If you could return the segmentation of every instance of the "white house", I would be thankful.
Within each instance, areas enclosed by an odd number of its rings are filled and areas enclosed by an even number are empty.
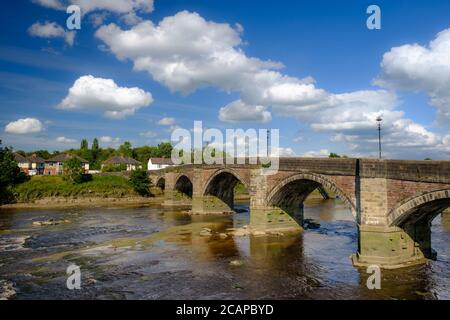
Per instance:
[[[174,165],[171,159],[169,158],[150,158],[148,162],[148,170],[157,170],[165,168]]]

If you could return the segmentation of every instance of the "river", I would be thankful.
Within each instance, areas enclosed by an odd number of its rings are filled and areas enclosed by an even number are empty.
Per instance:
[[[206,227],[218,232],[224,232],[227,228],[246,226],[250,220],[245,202],[239,205],[242,213],[219,216],[190,216],[179,210],[164,208],[160,206],[30,210],[0,210],[0,281],[11,284],[16,292],[15,299],[450,299],[450,215],[433,220],[432,233],[433,248],[438,252],[437,260],[424,265],[395,270],[382,270],[381,290],[369,290],[366,286],[367,273],[365,269],[353,268],[348,257],[356,251],[357,243],[356,225],[350,212],[339,200],[308,199],[305,208],[305,217],[311,226],[301,234],[288,236],[247,236],[222,238],[200,236],[200,231]],[[66,269],[71,264],[79,265],[81,272],[81,290],[66,289]],[[37,226],[32,223],[51,219],[67,221],[58,225]]]

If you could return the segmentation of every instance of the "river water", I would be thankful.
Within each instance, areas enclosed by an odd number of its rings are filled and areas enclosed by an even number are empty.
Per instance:
[[[450,299],[450,216],[438,217],[433,221],[432,233],[433,247],[438,253],[437,260],[425,265],[396,270],[382,270],[381,290],[369,290],[366,286],[367,274],[365,269],[353,268],[348,257],[356,251],[357,243],[356,225],[350,212],[340,200],[327,200],[309,199],[305,206],[305,217],[311,226],[299,235],[262,237],[248,236],[222,238],[201,236],[200,231],[205,227],[221,233],[228,228],[246,226],[250,220],[248,211],[232,215],[214,216],[189,216],[181,210],[168,209],[160,206],[39,210],[0,210],[0,280],[14,287],[17,299]],[[81,290],[68,290],[66,286],[66,269],[71,263],[81,267]],[[67,221],[58,225],[36,227],[32,222],[50,219]],[[239,209],[248,208],[243,202]]]

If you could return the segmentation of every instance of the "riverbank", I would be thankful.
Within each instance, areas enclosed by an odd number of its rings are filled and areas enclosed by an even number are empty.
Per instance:
[[[28,209],[59,208],[82,207],[126,206],[129,205],[141,205],[160,204],[164,201],[163,197],[140,197],[137,196],[133,197],[112,198],[96,197],[75,198],[55,197],[48,197],[32,201],[33,202],[22,202],[7,204],[0,206],[0,209]]]
[[[135,205],[156,204],[162,202],[161,197],[143,197],[136,193],[127,178],[116,176],[93,176],[92,181],[76,184],[66,181],[61,176],[35,176],[28,181],[14,187],[11,191],[13,193],[15,201],[12,203],[0,206],[1,209],[10,208],[19,208],[80,207],[120,205]]]

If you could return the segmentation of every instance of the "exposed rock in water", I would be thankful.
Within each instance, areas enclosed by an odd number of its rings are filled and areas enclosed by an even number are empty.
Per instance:
[[[204,227],[206,228],[203,228],[200,232],[200,236],[211,236],[212,234],[212,230],[208,228]]]
[[[239,229],[234,229],[229,231],[229,234],[237,237],[244,236],[246,236],[250,234],[250,231],[247,229],[241,228],[237,228]]]
[[[221,239],[225,239],[229,237],[228,236],[226,233],[220,233],[219,236]]]
[[[0,300],[8,300],[14,298],[16,294],[16,291],[12,283],[4,280],[0,280]]]
[[[266,235],[266,232],[265,231],[257,230],[253,230],[251,233],[252,235],[257,236],[261,236]]]
[[[64,223],[70,223],[70,221],[68,220],[60,220],[48,219],[50,220],[40,221],[35,221],[33,222],[33,226],[41,226],[58,225]]]
[[[235,267],[239,267],[243,265],[243,262],[240,260],[234,260],[230,261],[229,265]]]
[[[304,219],[303,226],[304,229],[316,229],[320,228],[320,224],[315,222],[311,219]]]

